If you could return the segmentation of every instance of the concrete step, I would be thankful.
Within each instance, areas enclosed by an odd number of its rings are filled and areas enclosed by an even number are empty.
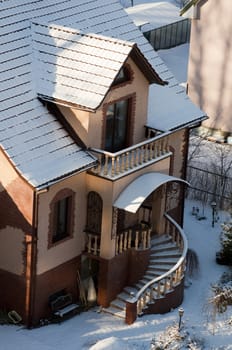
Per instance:
[[[125,286],[123,290],[126,294],[127,292],[130,297],[131,293],[135,294],[133,295],[138,294],[136,293],[140,290],[135,286],[131,287],[133,286],[127,286],[126,288]]]
[[[161,252],[162,251],[152,252],[150,256],[150,261],[155,260],[173,259],[180,259],[178,258],[182,255],[181,254],[176,248],[176,250],[172,249],[174,250],[165,251],[165,250]]]
[[[164,256],[163,261],[159,256],[156,260],[156,256],[153,256],[152,261],[150,258],[150,264],[153,265],[153,264],[156,265],[156,264],[159,265],[171,267],[175,265],[178,260],[178,259],[180,256],[180,254],[178,254],[178,258],[165,258]]]
[[[172,244],[174,243],[168,243],[161,245],[157,247],[152,247],[151,250],[151,254],[163,252],[172,251],[179,251],[177,247],[175,247],[177,246]]]
[[[120,310],[111,306],[107,308],[102,308],[102,312],[107,313],[120,318],[123,319],[125,319],[125,311]]]
[[[125,306],[126,306],[125,302],[117,298],[111,302],[110,305],[110,306],[120,310],[125,310]]]
[[[164,235],[160,236],[156,236],[158,237],[153,236],[151,239],[151,246],[158,246],[166,243],[170,243],[172,240],[170,236],[168,235]]]

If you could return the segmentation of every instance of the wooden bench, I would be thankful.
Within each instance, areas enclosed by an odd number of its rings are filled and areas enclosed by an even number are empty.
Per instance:
[[[65,293],[67,294],[62,294],[51,300],[50,303],[51,308],[54,318],[60,320],[65,319],[70,316],[71,316],[80,312],[80,304],[76,303],[73,303],[73,299],[71,294],[69,293]]]

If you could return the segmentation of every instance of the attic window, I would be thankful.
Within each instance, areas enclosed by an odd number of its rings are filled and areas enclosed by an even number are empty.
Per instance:
[[[124,67],[121,68],[119,72],[114,81],[113,85],[117,85],[130,80],[131,76],[130,78],[130,73],[128,68],[124,66]]]

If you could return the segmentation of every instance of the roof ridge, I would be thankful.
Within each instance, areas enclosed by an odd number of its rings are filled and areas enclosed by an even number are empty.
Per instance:
[[[87,36],[85,37],[95,38],[100,40],[104,40],[108,42],[120,44],[126,46],[128,46],[132,48],[138,45],[134,42],[133,42],[108,36],[101,34],[91,33],[87,33],[79,29],[76,29],[72,27],[69,27],[61,25],[54,23],[48,23],[40,21],[33,21],[35,20],[31,21],[32,25],[44,27],[57,30],[58,31],[70,33],[76,35]]]

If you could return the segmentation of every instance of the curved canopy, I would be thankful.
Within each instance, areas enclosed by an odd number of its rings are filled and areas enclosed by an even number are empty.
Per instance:
[[[120,194],[114,203],[114,207],[120,208],[132,213],[136,213],[139,208],[145,199],[155,190],[162,185],[166,183],[176,181],[184,183],[188,185],[190,183],[182,179],[168,175],[160,173],[153,172],[151,173],[143,174],[130,183]]]

